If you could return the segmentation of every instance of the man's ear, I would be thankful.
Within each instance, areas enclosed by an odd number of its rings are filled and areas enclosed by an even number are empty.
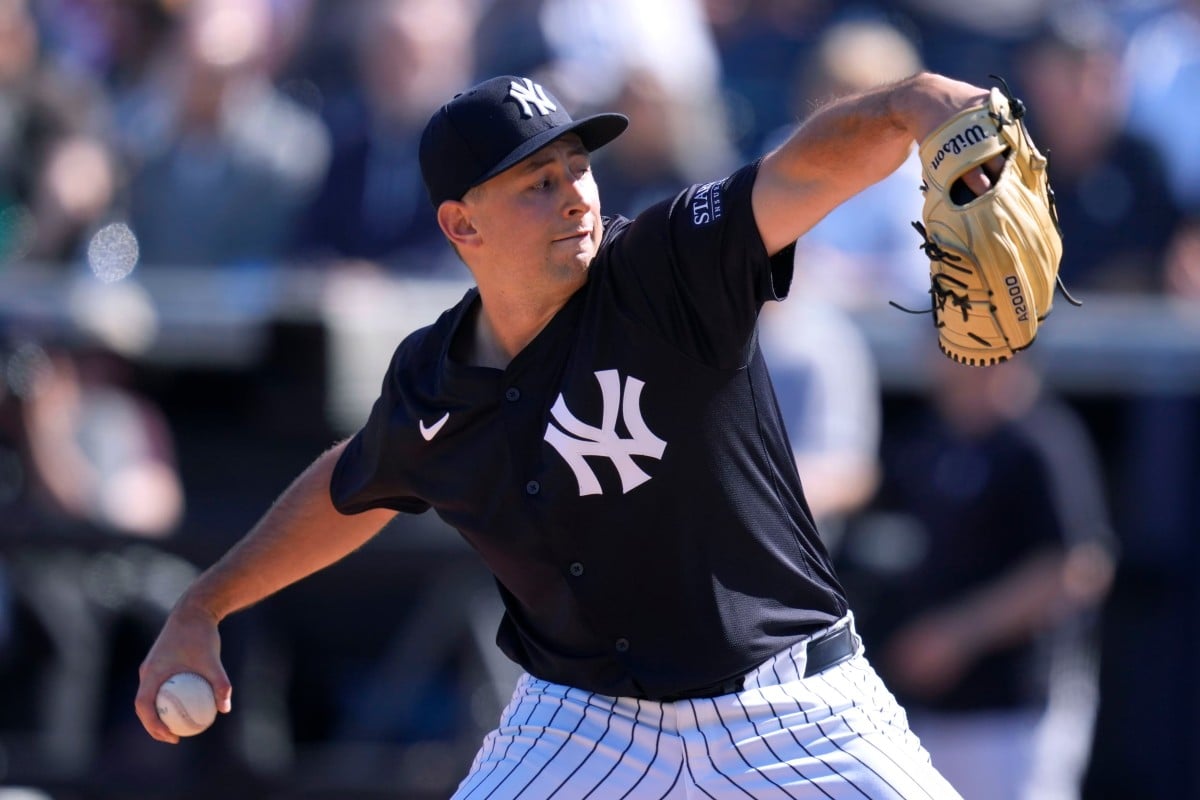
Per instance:
[[[458,248],[468,247],[478,242],[479,234],[471,219],[467,205],[460,201],[448,200],[441,203],[437,210],[437,218],[439,226],[447,238]]]

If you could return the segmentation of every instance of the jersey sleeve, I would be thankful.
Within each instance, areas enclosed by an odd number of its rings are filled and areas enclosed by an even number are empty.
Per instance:
[[[751,205],[751,194],[761,162],[755,162],[718,181],[690,187],[673,198],[647,209],[623,229],[613,244],[612,266],[615,286],[624,310],[695,357],[724,366],[740,366],[747,361],[752,348],[757,317],[765,301],[784,299],[791,285],[794,245],[769,256],[760,236]]]
[[[404,454],[412,449],[405,446],[406,434],[411,436],[412,426],[403,391],[406,356],[410,349],[411,337],[397,348],[385,376],[380,395],[375,402],[366,423],[348,442],[332,474],[330,485],[330,496],[335,509],[344,514],[353,514],[376,508],[386,508],[407,513],[422,513],[431,506],[414,494]]]

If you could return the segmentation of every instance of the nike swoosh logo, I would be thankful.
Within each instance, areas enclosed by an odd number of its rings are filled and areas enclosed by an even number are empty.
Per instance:
[[[423,420],[419,420],[419,429],[422,436],[426,441],[431,441],[438,433],[448,420],[449,416],[447,411],[440,419],[431,426],[427,427]]]

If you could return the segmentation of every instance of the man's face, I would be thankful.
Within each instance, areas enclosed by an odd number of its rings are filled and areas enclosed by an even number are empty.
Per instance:
[[[501,269],[511,276],[526,274],[531,280],[580,281],[597,252],[602,234],[599,194],[591,169],[589,154],[577,136],[569,134],[546,146],[504,172],[487,181],[464,199],[471,219],[480,236],[480,259],[483,264]]]

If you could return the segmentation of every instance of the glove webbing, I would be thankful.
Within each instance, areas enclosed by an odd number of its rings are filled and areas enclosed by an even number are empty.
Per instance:
[[[1026,107],[1023,101],[1016,97],[1004,78],[995,74],[988,74],[1000,84],[1008,102],[1012,113],[1012,120],[1005,120],[1002,114],[988,113],[996,123],[998,132],[1006,125],[1023,119],[1026,113]],[[1062,237],[1062,230],[1057,210],[1055,192],[1048,182],[1045,187],[1050,214],[1058,233]],[[1060,276],[1056,276],[1056,282],[1063,295],[1072,305],[1081,306],[1067,291]],[[1046,162],[1046,169],[1049,169],[1049,160],[1050,152],[1047,148],[1042,154]],[[1027,136],[1027,132],[1023,126],[1018,126],[1019,133],[1022,137]]]

